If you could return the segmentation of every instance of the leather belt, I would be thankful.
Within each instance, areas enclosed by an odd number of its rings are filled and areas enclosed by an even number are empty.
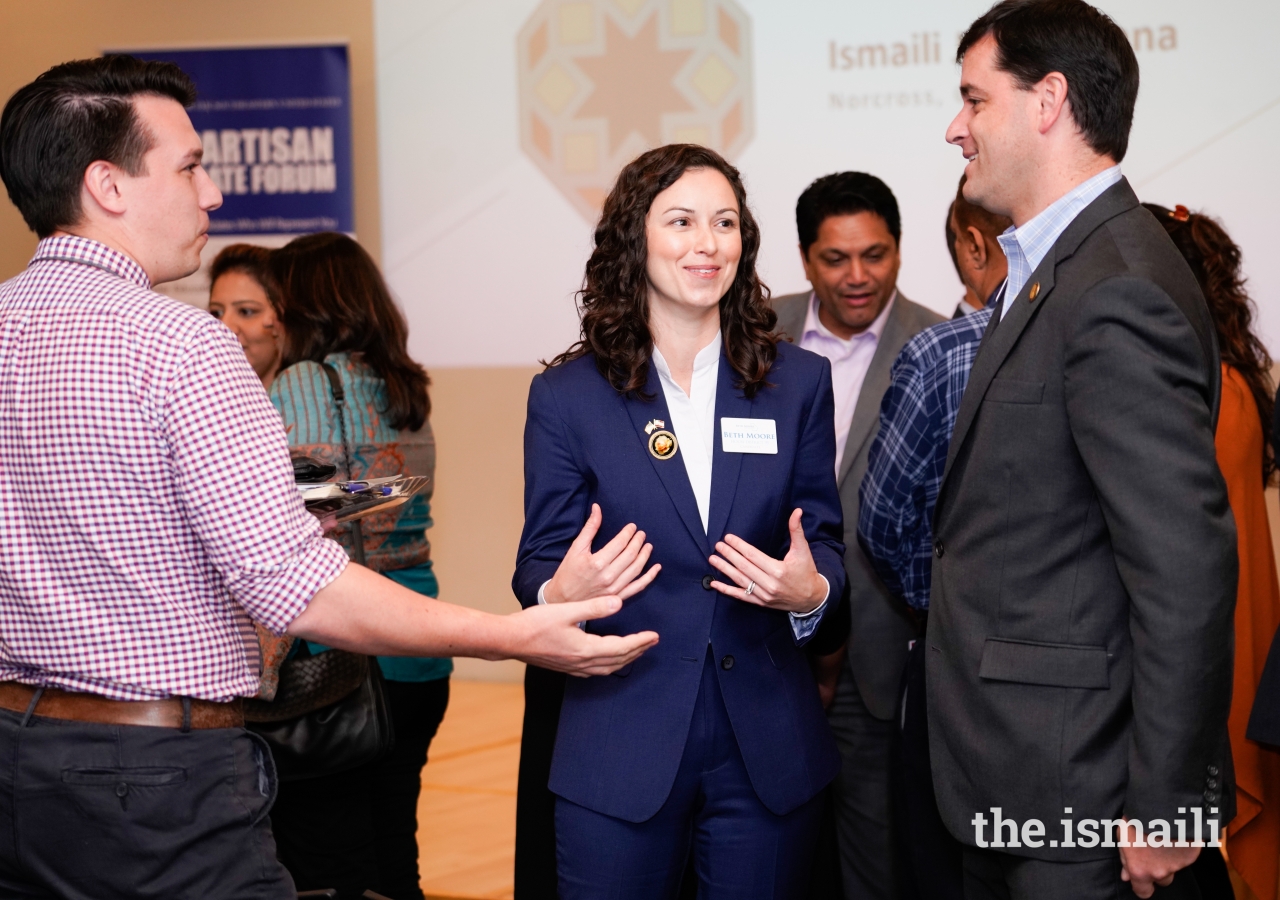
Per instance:
[[[174,698],[148,701],[119,701],[89,693],[73,692],[44,687],[32,715],[55,719],[100,724],[200,729],[236,728],[244,726],[243,701],[238,699],[223,703],[197,699]],[[25,714],[39,688],[14,682],[0,682],[0,708]],[[185,708],[189,703],[189,720],[184,722]]]

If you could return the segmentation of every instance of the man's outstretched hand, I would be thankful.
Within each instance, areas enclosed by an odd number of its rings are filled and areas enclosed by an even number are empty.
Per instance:
[[[600,636],[587,633],[577,626],[579,622],[606,617],[620,611],[623,601],[616,595],[587,600],[534,606],[512,615],[527,632],[527,636],[515,645],[510,655],[527,663],[581,677],[610,674],[633,661],[658,642],[658,634],[650,631],[624,636]]]
[[[497,615],[425,597],[355,563],[350,563],[335,580],[320,590],[288,627],[289,634],[334,647],[371,655],[434,657],[463,656],[491,659],[515,658],[549,669],[584,677],[608,674],[630,663],[658,642],[658,635],[650,631],[621,637],[586,634],[576,623],[608,616],[620,611],[623,601],[615,595],[579,601],[540,605],[509,615]]]

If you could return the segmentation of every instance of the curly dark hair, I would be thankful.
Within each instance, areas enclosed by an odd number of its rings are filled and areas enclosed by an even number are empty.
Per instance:
[[[1275,392],[1270,373],[1272,361],[1264,345],[1252,330],[1255,307],[1247,292],[1241,269],[1241,251],[1218,222],[1204,214],[1190,212],[1182,205],[1173,210],[1147,202],[1144,207],[1156,216],[1190,266],[1204,294],[1217,332],[1222,362],[1236,369],[1244,378],[1256,403],[1261,420],[1264,440],[1262,477],[1265,486],[1276,471],[1275,449],[1270,435],[1275,403]]]
[[[341,233],[325,232],[302,236],[270,254],[268,265],[271,279],[279,288],[286,343],[281,369],[303,360],[321,363],[329,353],[360,354],[361,359],[385,382],[387,407],[383,412],[395,430],[419,431],[431,411],[426,370],[409,356],[407,346],[408,327],[373,259],[355,240]]]
[[[694,144],[671,144],[643,153],[623,169],[605,202],[594,236],[595,248],[586,266],[583,288],[578,292],[581,320],[581,339],[546,365],[554,367],[593,353],[599,371],[619,393],[651,399],[645,392],[653,342],[648,325],[648,297],[646,220],[654,199],[689,170],[712,169],[721,173],[731,185],[739,207],[742,253],[733,283],[719,302],[723,340],[728,361],[740,378],[737,386],[750,398],[763,386],[776,357],[775,314],[768,303],[769,291],[757,275],[755,266],[760,244],[760,230],[747,205],[746,193],[737,169],[712,150]]]

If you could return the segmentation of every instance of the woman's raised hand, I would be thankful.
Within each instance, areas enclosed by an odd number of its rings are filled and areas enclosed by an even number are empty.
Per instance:
[[[823,602],[829,589],[827,582],[817,571],[801,524],[802,510],[798,508],[793,511],[789,521],[791,542],[789,551],[782,560],[774,559],[736,536],[728,535],[714,547],[719,555],[710,557],[710,564],[733,581],[734,585],[713,580],[712,587],[728,596],[768,608],[801,614],[811,613]]]
[[[552,578],[545,586],[543,597],[549,603],[579,601],[612,594],[625,600],[638,593],[650,584],[661,568],[659,563],[644,571],[652,550],[652,545],[645,542],[645,533],[629,523],[611,540],[593,554],[590,548],[603,520],[599,504],[593,504],[588,519]]]

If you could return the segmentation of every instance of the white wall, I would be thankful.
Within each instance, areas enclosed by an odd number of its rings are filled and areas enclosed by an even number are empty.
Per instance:
[[[375,7],[384,260],[391,283],[410,312],[413,353],[430,367],[529,365],[564,348],[577,334],[572,298],[590,247],[590,225],[520,147],[517,42],[521,27],[544,5],[532,0],[377,0]],[[920,302],[949,313],[960,292],[942,238],[943,217],[962,167],[960,152],[944,143],[943,132],[958,106],[957,69],[951,60],[959,33],[987,4],[970,0],[925,0],[892,4],[824,0],[738,0],[750,21],[755,136],[737,157],[765,234],[761,273],[777,294],[806,286],[797,258],[793,213],[795,197],[816,176],[842,169],[862,169],[882,177],[897,194],[903,212],[903,291]],[[1150,26],[1155,43],[1176,29],[1176,49],[1140,48],[1142,86],[1126,173],[1142,198],[1204,210],[1221,218],[1246,253],[1246,267],[1269,345],[1280,348],[1280,260],[1273,247],[1280,234],[1280,168],[1275,163],[1280,137],[1280,3],[1243,0],[1107,0],[1102,6],[1127,31]],[[830,47],[910,40],[917,33],[938,34],[940,63],[833,71]],[[646,0],[595,0],[564,13],[577,15],[586,6],[635,9]],[[664,16],[701,2],[716,4],[724,0],[667,0]],[[835,108],[832,95],[845,97],[846,109]]]
[[[508,585],[522,522],[521,434],[525,395],[537,361],[563,350],[578,334],[573,301],[591,245],[591,224],[521,145],[530,143],[529,120],[521,117],[521,84],[528,104],[528,26],[550,23],[560,39],[600,42],[604,15],[640,24],[657,11],[669,49],[700,47],[675,79],[688,104],[699,105],[694,78],[708,51],[707,40],[680,33],[715,28],[726,3],[749,47],[750,72],[722,97],[720,113],[745,96],[752,103],[745,124],[752,136],[737,156],[764,232],[762,275],[779,294],[804,288],[793,221],[795,198],[814,177],[842,169],[864,169],[885,178],[900,199],[904,226],[901,284],[906,295],[949,314],[961,292],[944,245],[943,218],[962,168],[961,154],[942,139],[959,102],[953,52],[959,34],[986,6],[985,0],[927,0],[874,4],[859,0],[374,0],[383,249],[385,271],[410,316],[410,349],[433,373],[434,422],[439,448],[432,542],[443,598],[500,613],[516,608]],[[1177,49],[1141,49],[1143,84],[1126,172],[1144,199],[1201,208],[1221,217],[1243,247],[1267,342],[1280,352],[1280,223],[1277,156],[1280,135],[1280,5],[1273,0],[1104,0],[1104,7],[1125,29],[1174,27]],[[938,34],[937,64],[832,71],[829,46],[907,42],[920,33]],[[518,679],[518,664],[458,660],[460,678]],[[592,84],[578,73],[578,95],[560,110],[560,121],[574,118]],[[677,139],[691,113],[664,118],[664,140]],[[644,101],[652,75],[638,71],[633,80]],[[588,176],[559,174],[560,185]],[[845,98],[845,109],[834,108],[832,94]],[[602,123],[575,124],[583,134]],[[637,152],[635,140],[618,153]]]

